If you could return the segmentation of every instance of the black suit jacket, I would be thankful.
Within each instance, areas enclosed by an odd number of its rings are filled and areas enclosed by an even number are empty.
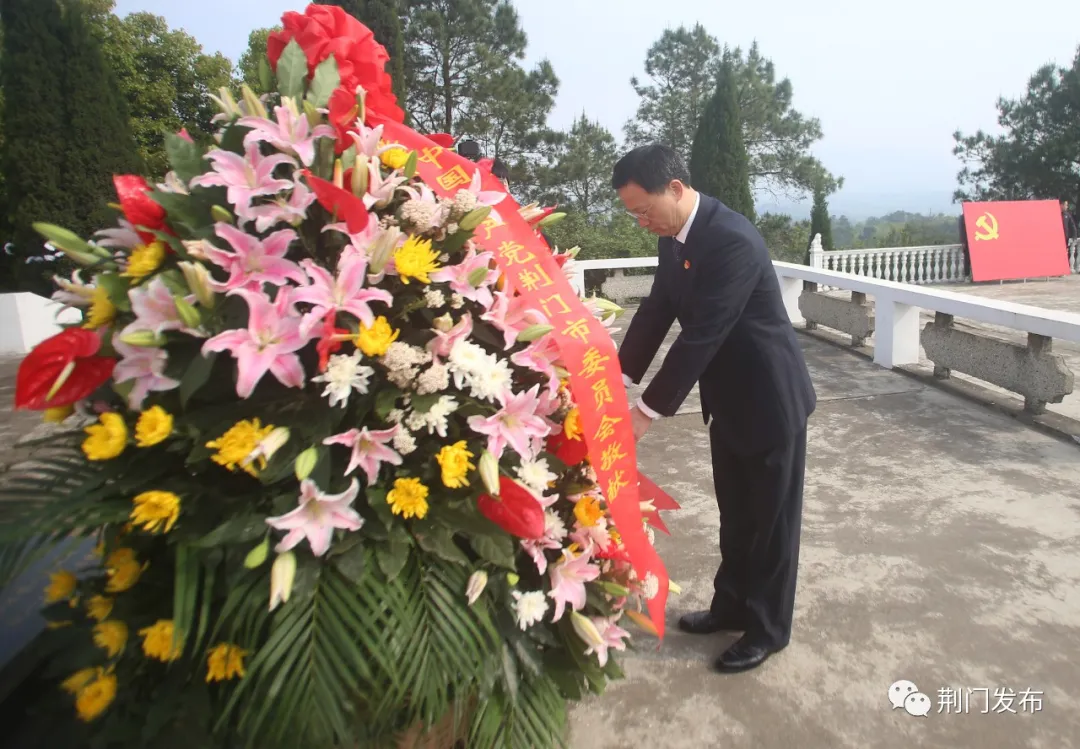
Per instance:
[[[816,405],[816,396],[797,337],[783,302],[781,291],[764,239],[749,220],[704,193],[679,258],[675,258],[674,238],[661,238],[658,244],[659,263],[649,296],[643,300],[628,329],[619,353],[622,370],[635,384],[640,383],[676,318],[682,330],[642,397],[647,406],[665,416],[673,416],[696,382],[699,386],[705,421],[712,415],[716,432],[736,453],[750,454],[783,444],[804,428]]]

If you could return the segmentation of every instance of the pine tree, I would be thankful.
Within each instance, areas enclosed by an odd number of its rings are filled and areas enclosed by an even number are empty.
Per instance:
[[[67,96],[65,89],[66,55],[64,20],[59,0],[5,0],[0,5],[0,22],[4,29],[3,64],[0,73],[0,85],[6,93],[4,111],[4,148],[0,161],[6,181],[6,224],[9,234],[0,241],[13,243],[12,255],[0,253],[5,265],[2,284],[11,288],[48,293],[49,285],[44,279],[46,264],[26,262],[28,258],[43,255],[43,240],[30,225],[37,220],[69,226],[77,225],[76,216],[84,198],[69,190],[66,157],[69,145]]]
[[[718,72],[716,89],[704,111],[693,142],[690,167],[693,188],[718,199],[750,220],[755,221],[754,202],[750,188],[748,167],[749,161],[742,133],[742,125],[737,96],[736,82],[731,67],[725,63]]]
[[[821,235],[822,248],[827,251],[834,250],[833,246],[831,220],[829,215],[826,192],[820,181],[816,185],[814,191],[814,198],[811,216],[811,223],[809,243],[807,250],[808,254],[814,238],[817,234]]]
[[[65,174],[65,190],[78,197],[79,215],[66,227],[85,238],[114,222],[116,218],[107,203],[115,201],[113,174],[140,173],[143,169],[131,128],[127,103],[94,35],[81,2],[69,2],[65,8],[66,53],[65,68],[68,144]]]
[[[406,88],[405,73],[405,50],[402,24],[398,6],[398,0],[320,0],[320,4],[337,5],[370,28],[377,42],[385,47],[390,57],[385,70],[391,75],[393,82],[393,89],[399,103],[404,109]]]

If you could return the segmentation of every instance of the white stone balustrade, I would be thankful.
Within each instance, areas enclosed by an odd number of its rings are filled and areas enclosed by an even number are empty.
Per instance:
[[[80,321],[82,317],[79,310],[64,307],[58,303],[32,293],[16,293],[0,294],[0,354],[25,354],[42,341],[60,332],[61,328],[59,323],[70,324]]]

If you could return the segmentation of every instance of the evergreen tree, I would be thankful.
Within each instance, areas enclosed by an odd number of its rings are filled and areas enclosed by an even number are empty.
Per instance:
[[[807,254],[814,238],[817,234],[821,235],[822,248],[827,251],[833,250],[832,228],[828,208],[826,191],[824,185],[819,182],[814,189],[814,198],[811,216],[811,224],[809,242],[807,248]]]
[[[65,227],[86,238],[115,222],[115,215],[107,204],[116,200],[112,178],[113,174],[142,173],[143,167],[131,128],[128,108],[115,76],[105,58],[81,2],[69,2],[65,7],[66,55],[64,62],[67,115],[68,146],[65,164],[65,190],[78,198],[78,214]]]
[[[340,7],[370,28],[377,42],[385,47],[390,57],[385,70],[391,75],[393,82],[393,89],[400,106],[405,107],[406,82],[404,38],[401,18],[399,13],[398,0],[320,0],[321,4],[336,5]]]
[[[44,221],[75,227],[78,209],[85,199],[69,190],[66,160],[69,144],[65,87],[66,55],[64,20],[59,0],[5,0],[0,5],[0,22],[4,29],[3,64],[0,73],[0,85],[6,93],[4,111],[4,147],[0,161],[6,182],[6,234],[0,242],[12,242],[12,254],[0,253],[0,260],[4,263],[0,284],[10,288],[48,293],[50,287],[44,279],[46,264],[26,262],[28,258],[43,255],[43,239],[32,229],[31,222]],[[97,144],[83,144],[90,149]]]
[[[743,137],[736,82],[730,65],[722,64],[718,72],[716,89],[705,109],[693,142],[690,167],[692,185],[698,190],[719,199],[729,207],[754,221],[754,201],[751,193],[748,167],[749,161]]]

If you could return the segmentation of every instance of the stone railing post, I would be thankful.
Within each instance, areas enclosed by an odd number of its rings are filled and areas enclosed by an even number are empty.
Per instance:
[[[920,350],[919,308],[909,305],[877,298],[875,305],[876,328],[875,333],[874,359],[876,363],[883,367],[892,368],[897,366],[918,363]]]
[[[821,242],[821,235],[816,233],[811,243],[810,254],[810,266],[816,268],[824,268],[824,249]]]
[[[818,291],[818,286],[817,282],[805,281],[803,283],[803,293],[813,293]],[[805,330],[815,330],[818,328],[818,324],[812,320],[804,317],[806,321],[805,326]]]
[[[946,313],[936,312],[935,317],[935,323],[938,328],[952,328],[954,324],[954,316]],[[934,376],[940,379],[949,379],[951,375],[951,368],[935,362],[934,365]]]

